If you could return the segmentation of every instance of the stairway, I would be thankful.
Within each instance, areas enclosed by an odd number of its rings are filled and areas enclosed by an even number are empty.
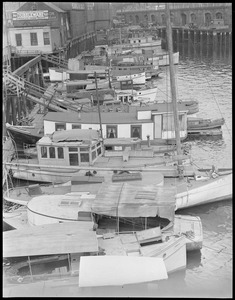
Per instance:
[[[41,58],[44,60],[54,64],[55,65],[56,65],[62,68],[66,68],[67,70],[68,66],[68,61],[60,58],[59,57],[54,55],[43,54],[42,53]]]
[[[66,99],[62,99],[55,95],[57,90],[51,85],[47,90],[22,78],[10,72],[4,72],[4,78],[5,82],[8,92],[19,95],[23,93],[26,97],[35,103],[39,104],[54,111],[59,111],[63,112],[72,111],[77,111],[78,107],[70,100]]]

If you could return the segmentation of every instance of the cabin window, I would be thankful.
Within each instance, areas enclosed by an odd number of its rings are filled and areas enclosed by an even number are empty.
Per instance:
[[[31,46],[37,46],[38,44],[37,33],[33,32],[35,33],[30,33]]]
[[[66,130],[66,124],[62,123],[55,123],[55,131],[59,131]]]
[[[131,137],[134,138],[140,138],[141,140],[141,126],[137,125],[132,125],[131,128]]]
[[[107,134],[107,138],[117,138],[117,126],[107,126],[106,130]]]
[[[76,147],[69,147],[69,152],[78,152],[78,148]]]
[[[81,129],[81,125],[79,124],[72,124],[72,129]]]
[[[78,153],[69,153],[69,161],[71,166],[75,165],[79,165],[78,157]]]
[[[89,162],[89,153],[80,153],[80,156],[81,162]]]
[[[49,157],[51,158],[55,158],[55,148],[53,147],[49,147]]]
[[[47,158],[47,147],[43,146],[41,148],[41,158]]]
[[[63,159],[64,157],[64,151],[62,147],[58,147],[57,149],[58,159]]]
[[[96,156],[96,150],[92,151],[92,161],[95,160]]]

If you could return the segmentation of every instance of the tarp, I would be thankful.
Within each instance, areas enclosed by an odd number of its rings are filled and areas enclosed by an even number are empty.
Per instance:
[[[51,138],[52,142],[58,143],[57,142],[69,141],[73,141],[92,140],[97,140],[99,139],[99,135],[97,131],[98,130],[86,129],[73,129],[69,130],[56,131],[52,134]]]
[[[92,206],[92,212],[115,217],[153,217],[158,216],[172,221],[174,218],[176,189],[173,187],[171,188],[152,185],[143,185],[139,184],[136,186],[126,183],[103,183],[98,192]]]
[[[79,287],[107,286],[118,286],[130,284],[141,283],[167,279],[168,277],[165,265],[163,258],[151,257],[118,256],[83,256],[80,261],[79,276]]]

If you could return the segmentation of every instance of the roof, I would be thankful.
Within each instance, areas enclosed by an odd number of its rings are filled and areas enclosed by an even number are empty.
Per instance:
[[[169,219],[171,222],[174,218],[176,188],[171,188],[166,188],[154,185],[144,185],[138,184],[138,186],[125,183],[115,183],[111,184],[103,183],[97,194],[96,198],[92,205],[92,210],[94,213],[112,216],[117,217],[153,217],[158,216]]]
[[[78,118],[78,114],[73,112],[48,112],[44,118],[44,121],[61,122],[67,123],[82,124],[99,124],[99,114],[96,112],[82,113],[81,111],[80,118]],[[153,123],[152,119],[146,120],[137,120],[136,113],[136,112],[127,113],[123,112],[101,112],[101,119],[103,124],[120,124],[141,123]]]
[[[79,287],[106,286],[124,286],[128,284],[132,284],[155,281],[158,280],[167,279],[168,277],[166,267],[163,258],[155,257],[146,257],[124,256],[83,256],[81,258],[79,272]]]
[[[52,3],[53,2],[44,2],[45,4],[54,10],[56,10],[58,12],[65,13],[65,11],[60,8]]]
[[[3,233],[3,257],[13,257],[28,256],[43,255],[62,254],[71,253],[94,252],[98,251],[98,243],[95,231],[91,231],[87,228],[84,228],[84,221],[78,222],[77,220],[76,224],[73,222],[60,223],[35,226],[22,229],[7,231]]]
[[[73,129],[69,130],[55,131],[51,136],[51,141],[57,143],[57,142],[70,141],[74,141],[93,140],[97,140],[99,139],[99,135],[97,131],[98,130],[86,129]]]

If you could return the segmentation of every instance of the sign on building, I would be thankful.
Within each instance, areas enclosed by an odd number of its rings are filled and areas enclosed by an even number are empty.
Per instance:
[[[48,19],[48,11],[46,10],[44,11],[22,11],[12,12],[12,16],[13,20],[33,20],[44,19]]]

